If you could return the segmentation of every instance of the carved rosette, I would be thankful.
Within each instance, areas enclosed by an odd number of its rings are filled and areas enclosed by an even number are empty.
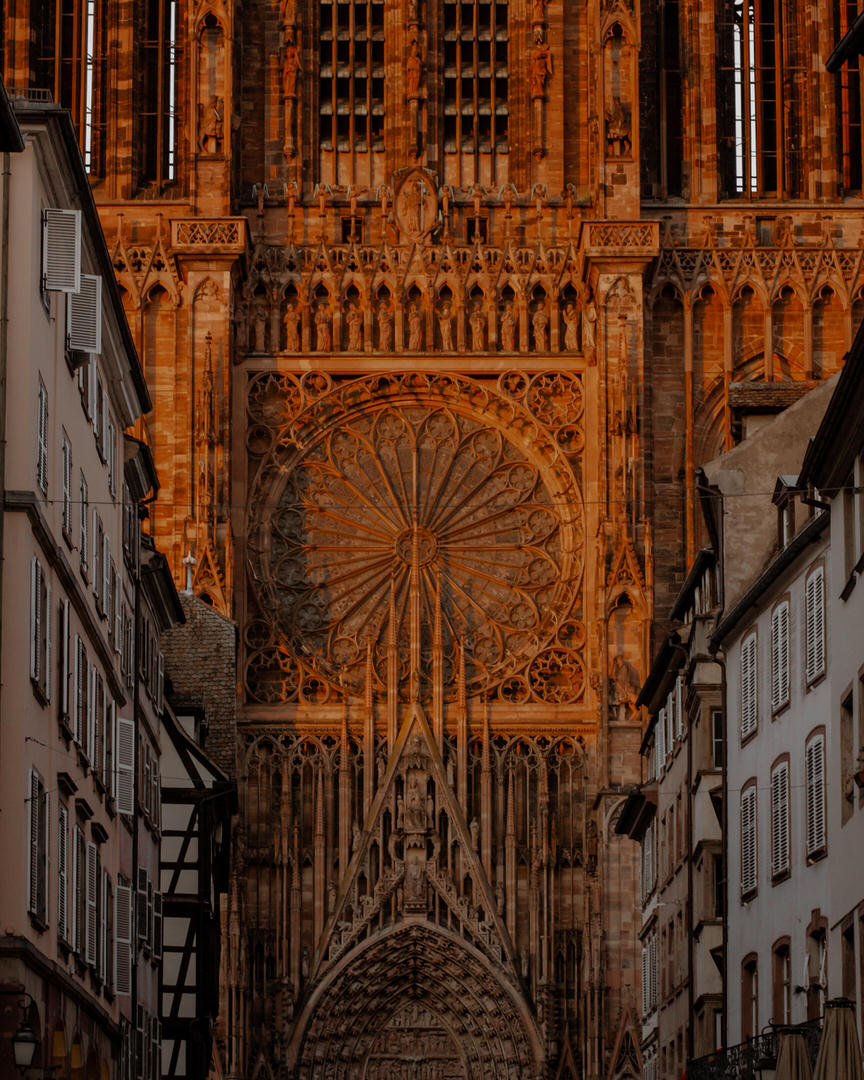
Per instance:
[[[323,701],[333,694],[362,694],[370,648],[375,694],[384,695],[387,659],[395,641],[400,660],[400,693],[408,695],[408,634],[412,576],[416,571],[422,625],[423,695],[428,694],[434,626],[440,623],[444,684],[454,694],[458,649],[464,646],[469,694],[561,704],[579,701],[583,690],[581,595],[584,532],[580,480],[582,437],[582,384],[577,374],[551,372],[531,375],[511,371],[493,383],[451,375],[406,374],[369,377],[333,385],[326,375],[258,375],[249,387],[247,444],[251,473],[247,545],[252,616],[246,627],[246,691],[249,701],[267,703],[290,700]]]

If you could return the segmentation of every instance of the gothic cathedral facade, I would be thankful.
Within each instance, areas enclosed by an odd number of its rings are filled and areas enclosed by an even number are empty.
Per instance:
[[[859,7],[853,0],[252,0],[3,0],[2,69],[12,96],[47,95],[71,109],[155,406],[139,434],[153,445],[162,487],[151,522],[176,577],[239,626],[237,731],[212,733],[214,750],[242,793],[223,955],[223,1001],[213,1075],[308,1080],[632,1079],[640,1075],[638,877],[632,844],[613,832],[626,787],[640,780],[638,691],[679,579],[699,546],[696,467],[737,440],[751,417],[777,408],[838,368],[864,307],[861,87],[857,66],[828,77],[822,62]],[[719,1001],[706,1001],[696,1037],[711,1051]]]

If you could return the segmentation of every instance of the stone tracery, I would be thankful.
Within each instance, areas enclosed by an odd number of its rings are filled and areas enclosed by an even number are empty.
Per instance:
[[[431,647],[431,629],[439,617],[446,670],[455,671],[457,648],[465,647],[470,692],[488,691],[532,662],[527,685],[538,700],[558,701],[557,672],[581,670],[579,656],[559,647],[535,660],[542,646],[552,644],[562,615],[577,611],[582,565],[582,530],[578,489],[582,390],[576,375],[511,372],[493,388],[457,377],[399,377],[349,382],[320,397],[289,376],[259,375],[249,391],[250,452],[262,456],[251,490],[248,544],[256,601],[263,618],[249,645],[273,644],[257,657],[269,674],[253,674],[247,686],[253,698],[267,701],[299,665],[308,673],[355,694],[364,690],[367,647],[373,650],[375,672],[383,670],[393,634],[398,643],[407,633],[413,566],[417,571],[425,649]],[[568,700],[578,699],[583,681],[580,677],[567,690]],[[406,694],[407,663],[404,650],[400,678]]]

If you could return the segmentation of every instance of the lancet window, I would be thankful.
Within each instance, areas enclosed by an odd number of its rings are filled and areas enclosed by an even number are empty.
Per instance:
[[[48,92],[53,100],[69,109],[78,132],[88,173],[100,177],[104,172],[105,120],[106,113],[104,96],[107,76],[105,14],[107,5],[94,0],[31,0],[30,9],[31,38],[30,83],[32,88]]]
[[[447,154],[500,152],[508,150],[508,7],[506,2],[483,0],[444,0],[444,149]]]
[[[856,54],[843,64],[836,77],[836,91],[838,120],[837,129],[840,182],[842,194],[862,191],[862,114],[861,60]],[[861,0],[835,0],[834,11],[835,40],[839,41],[844,36],[856,19],[861,9]]]
[[[178,96],[177,78],[180,55],[178,36],[178,0],[147,0],[144,12],[144,32],[139,55],[141,147],[141,180],[160,187],[175,182],[177,173]]]
[[[383,150],[384,112],[384,0],[324,0],[320,6],[319,65],[319,144],[322,151],[340,154]]]
[[[799,195],[802,181],[800,166],[801,145],[799,108],[794,90],[797,59],[797,19],[795,13],[780,0],[728,0],[720,30],[720,77],[721,97],[719,113],[721,167],[724,195]]]

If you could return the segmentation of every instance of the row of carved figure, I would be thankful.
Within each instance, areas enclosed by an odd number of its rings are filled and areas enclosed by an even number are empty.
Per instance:
[[[488,310],[481,300],[471,303],[464,311],[465,323],[460,327],[460,312],[450,300],[444,300],[428,314],[420,300],[409,296],[406,306],[399,311],[389,299],[381,299],[369,313],[358,300],[350,301],[340,313],[341,333],[328,299],[319,299],[307,307],[293,298],[285,304],[282,320],[283,331],[279,345],[274,341],[269,350],[330,352],[335,348],[350,352],[363,352],[368,340],[371,349],[384,353],[404,349],[412,353],[432,349],[448,352],[464,348],[473,352],[493,351],[514,352],[530,349],[544,353],[555,347],[557,337],[561,351],[574,352],[593,347],[593,327],[575,302],[568,299],[550,311],[545,302],[538,302],[521,311],[513,301],[507,301],[498,309]],[[248,344],[251,351],[267,353],[271,311],[263,299],[253,303],[251,315],[251,339]],[[552,320],[559,317],[563,326],[560,336],[552,333]]]

